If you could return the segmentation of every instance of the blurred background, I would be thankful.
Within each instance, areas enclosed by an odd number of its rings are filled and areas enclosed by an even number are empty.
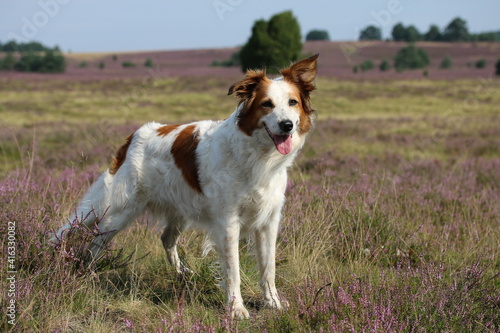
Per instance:
[[[321,74],[349,79],[364,71],[366,77],[391,76],[408,68],[449,69],[445,71],[427,70],[427,75],[440,78],[470,77],[485,74],[487,66],[491,72],[499,53],[498,44],[483,44],[500,40],[500,29],[498,25],[499,1],[485,0],[479,4],[469,1],[414,1],[406,0],[331,2],[316,0],[305,2],[296,1],[276,2],[233,0],[219,0],[188,2],[149,1],[143,4],[135,1],[102,1],[54,0],[26,1],[5,0],[0,3],[0,49],[5,57],[11,52],[16,52],[2,62],[1,68],[18,72],[62,72],[79,77],[119,77],[140,76],[146,67],[160,67],[171,75],[232,75],[240,68],[268,66],[282,66],[307,54],[322,53]],[[65,64],[42,67],[33,54],[19,63],[21,56],[54,48],[66,56]],[[415,43],[419,46],[400,53],[398,63],[396,57],[405,43]],[[482,69],[482,72],[467,70],[471,68]],[[413,71],[405,76],[416,76]],[[244,53],[238,52],[246,45]],[[418,55],[418,49],[424,50]]]

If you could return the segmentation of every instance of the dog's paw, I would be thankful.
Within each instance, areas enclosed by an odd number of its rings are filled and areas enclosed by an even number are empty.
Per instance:
[[[264,299],[264,307],[267,308],[279,310],[283,310],[289,307],[289,303],[285,300],[273,299]]]
[[[239,320],[248,319],[250,316],[248,311],[243,305],[239,305],[237,306],[233,306],[231,310],[231,314],[232,318]]]

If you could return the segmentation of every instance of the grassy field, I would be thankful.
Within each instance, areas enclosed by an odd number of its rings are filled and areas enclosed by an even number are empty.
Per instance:
[[[15,299],[16,326],[10,325],[2,312],[1,331],[26,332],[317,332],[498,332],[500,328],[500,224],[500,81],[487,78],[461,81],[341,81],[319,78],[312,102],[319,113],[316,127],[291,172],[278,242],[277,285],[290,307],[281,313],[261,308],[257,268],[251,243],[241,242],[242,292],[253,319],[237,322],[227,317],[222,291],[216,286],[219,278],[216,255],[201,256],[202,234],[187,231],[180,241],[180,254],[196,274],[185,278],[178,277],[167,263],[157,230],[136,225],[116,237],[108,258],[98,271],[83,273],[77,269],[73,254],[56,252],[46,245],[46,234],[60,226],[97,176],[107,168],[116,149],[135,128],[148,120],[173,123],[199,119],[218,119],[227,117],[235,107],[235,99],[225,95],[231,82],[222,79],[172,78],[156,80],[77,82],[59,80],[31,81],[0,79],[0,233],[3,247],[7,248],[9,221],[15,222],[15,297],[9,296],[10,280],[6,263],[1,269],[2,311],[7,313],[10,299]]]

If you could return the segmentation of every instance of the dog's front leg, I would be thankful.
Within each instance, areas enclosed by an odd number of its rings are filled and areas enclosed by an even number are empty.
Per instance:
[[[249,318],[249,313],[245,307],[244,307],[240,289],[239,247],[240,225],[236,218],[232,221],[228,221],[224,226],[224,230],[219,237],[221,237],[221,244],[220,248],[222,265],[225,275],[225,284],[227,303],[233,317],[240,319]]]
[[[255,236],[257,253],[260,272],[260,283],[264,296],[264,306],[278,309],[282,309],[282,304],[279,298],[275,283],[275,266],[276,244],[277,232],[279,221],[275,220],[269,224],[255,231]]]

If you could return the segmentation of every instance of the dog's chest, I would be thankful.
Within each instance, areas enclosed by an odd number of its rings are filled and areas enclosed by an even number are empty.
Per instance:
[[[273,215],[279,213],[284,202],[284,191],[279,181],[277,183],[257,188],[249,192],[239,203],[238,210],[243,232],[249,232],[270,223],[275,220]]]

